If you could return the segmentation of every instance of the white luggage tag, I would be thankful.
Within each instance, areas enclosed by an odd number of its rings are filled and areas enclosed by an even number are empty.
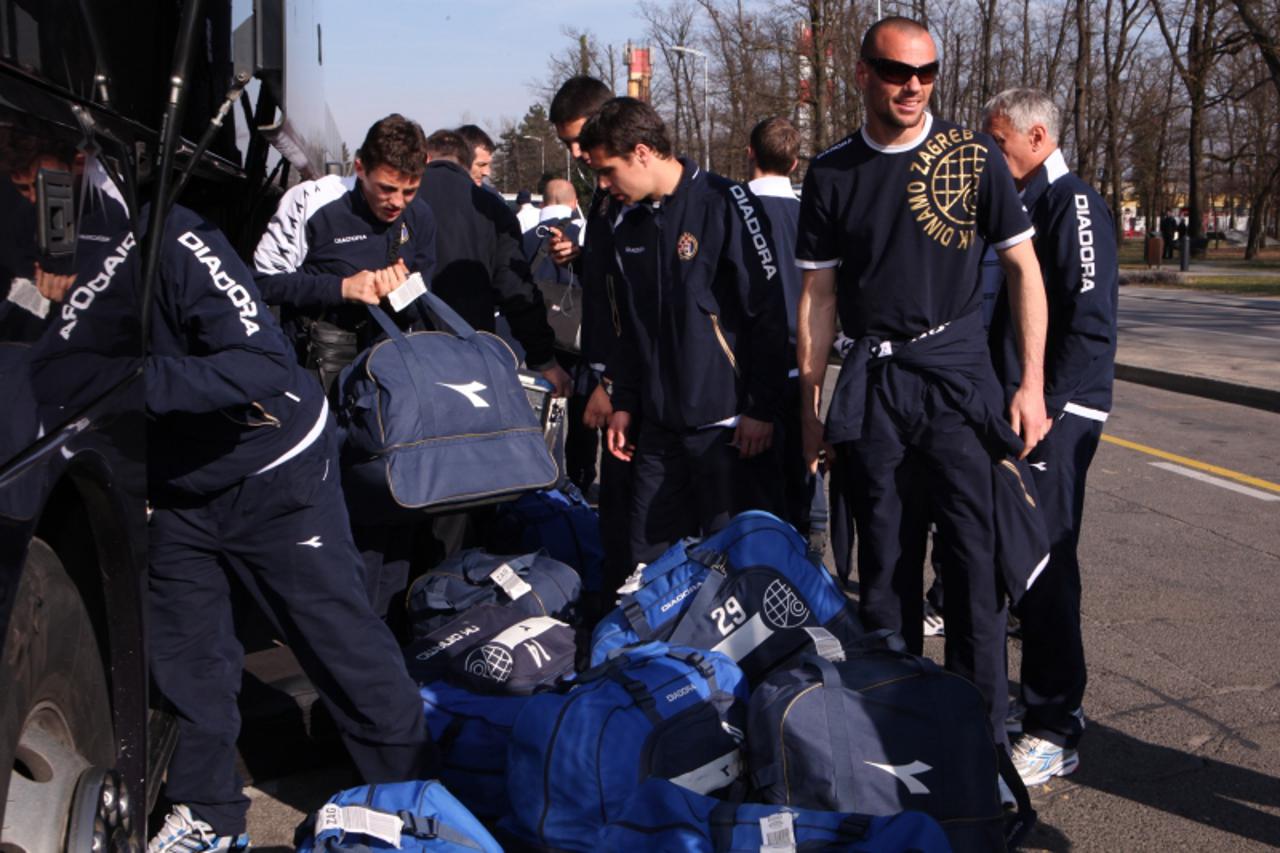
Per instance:
[[[514,601],[532,591],[532,587],[525,581],[507,564],[503,563],[490,574],[489,579],[503,590],[510,600]]]
[[[794,829],[794,817],[792,813],[783,811],[759,819],[763,842],[760,848],[760,853],[796,853],[797,847]]]
[[[400,286],[388,293],[387,298],[392,308],[398,313],[402,311],[426,292],[426,285],[420,273],[414,271]]]
[[[341,806],[329,803],[321,807],[316,816],[315,823],[315,835],[319,836],[322,832],[335,829],[345,834],[359,834],[376,839],[399,849],[401,845],[401,836],[404,822],[397,816],[360,806]]]
[[[832,662],[842,662],[846,660],[846,655],[843,647],[838,639],[830,632],[820,626],[803,628],[809,634],[816,653],[823,658]]]

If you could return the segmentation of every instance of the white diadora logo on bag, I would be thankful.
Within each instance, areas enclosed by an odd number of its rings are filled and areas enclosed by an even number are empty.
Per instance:
[[[931,793],[930,789],[914,777],[933,768],[918,759],[907,765],[896,765],[882,764],[869,761],[863,762],[871,766],[882,770],[898,778],[906,787],[910,794],[927,794]]]
[[[480,408],[487,408],[490,404],[482,397],[478,395],[480,391],[487,390],[487,386],[477,381],[473,381],[464,385],[460,385],[440,382],[436,383],[437,384],[450,389],[466,397],[473,407]]]

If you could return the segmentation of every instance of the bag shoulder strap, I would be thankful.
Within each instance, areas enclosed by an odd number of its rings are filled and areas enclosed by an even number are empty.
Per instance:
[[[673,645],[689,645],[689,639],[694,636],[700,626],[698,615],[707,612],[727,578],[722,570],[712,567],[707,572],[694,598],[679,616],[677,623],[669,637],[668,642]]]

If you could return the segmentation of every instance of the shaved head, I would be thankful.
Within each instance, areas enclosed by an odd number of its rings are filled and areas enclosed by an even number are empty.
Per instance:
[[[927,28],[915,20],[900,16],[889,16],[878,21],[867,30],[861,45],[861,57],[875,57],[880,55],[880,46],[876,43],[882,32],[891,31],[906,35],[923,35],[932,39]]]
[[[572,207],[577,205],[577,195],[572,183],[563,179],[554,179],[547,182],[543,194],[543,205],[557,204]]]

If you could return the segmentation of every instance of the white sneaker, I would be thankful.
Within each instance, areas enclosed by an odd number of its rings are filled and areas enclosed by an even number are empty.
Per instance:
[[[926,637],[938,637],[945,636],[945,624],[943,614],[939,611],[926,599],[924,603],[923,634]]]
[[[236,836],[218,836],[209,824],[195,817],[187,806],[179,804],[173,806],[162,827],[148,844],[147,853],[201,853],[205,851],[246,851],[251,848],[247,832]]]
[[[1015,768],[1026,786],[1031,787],[1044,784],[1054,777],[1068,775],[1079,768],[1079,756],[1077,750],[1060,746],[1050,741],[1028,734],[1024,734],[1014,742],[1012,749],[1012,760]]]

